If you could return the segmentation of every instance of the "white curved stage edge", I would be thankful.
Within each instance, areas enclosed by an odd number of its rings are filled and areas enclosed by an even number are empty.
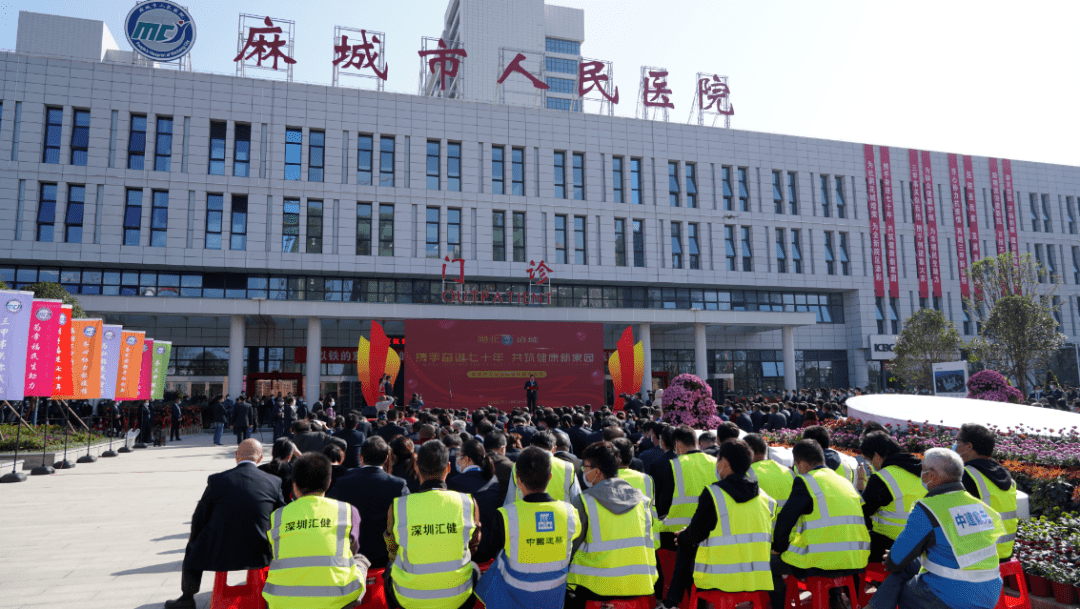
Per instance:
[[[846,401],[849,417],[892,425],[893,430],[906,429],[909,423],[925,424],[956,429],[966,423],[977,423],[1002,429],[1023,427],[1025,432],[1042,435],[1058,435],[1076,425],[1080,425],[1080,415],[1062,411],[1015,404],[960,398],[884,394],[851,397]]]

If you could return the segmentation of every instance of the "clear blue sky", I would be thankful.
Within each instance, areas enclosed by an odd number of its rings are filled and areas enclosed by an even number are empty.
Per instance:
[[[1080,2],[1030,0],[1024,3],[912,0],[903,2],[759,0],[755,1],[625,0],[547,0],[551,3],[586,9],[584,55],[613,61],[616,81],[622,97],[615,114],[633,116],[641,64],[668,67],[677,105],[671,120],[687,121],[696,71],[730,75],[735,112],[733,128],[1080,166],[1080,119],[1075,109],[1080,99],[1080,33]],[[195,70],[234,74],[238,14],[244,11],[297,21],[296,81],[330,84],[333,26],[343,25],[387,32],[389,69],[388,91],[416,93],[420,37],[440,35],[447,0],[286,2],[281,0],[187,0],[197,22],[198,38],[193,54]],[[134,0],[0,0],[0,48],[14,48],[18,11],[29,10],[104,20],[125,49],[121,23]]]

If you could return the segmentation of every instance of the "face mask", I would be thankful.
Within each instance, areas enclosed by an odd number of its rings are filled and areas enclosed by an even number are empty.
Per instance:
[[[586,488],[592,488],[595,484],[589,480],[588,474],[583,474],[583,478]],[[591,469],[590,472],[592,471]]]
[[[958,452],[958,443],[954,442],[951,447],[951,450],[954,452]]]
[[[924,489],[929,490],[929,489],[926,482],[925,483],[924,476],[925,472],[922,472],[924,473],[920,475],[920,482]]]

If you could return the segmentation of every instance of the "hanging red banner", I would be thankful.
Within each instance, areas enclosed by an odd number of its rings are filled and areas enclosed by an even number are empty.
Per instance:
[[[909,149],[908,153],[910,188],[912,199],[912,205],[915,228],[915,251],[917,266],[917,272],[920,298],[927,298],[929,294],[927,276],[924,217],[921,192],[922,188],[920,179],[918,150]]]
[[[872,262],[875,292],[875,297],[883,297],[885,292],[883,262],[881,238],[880,218],[874,149],[872,145],[866,144],[864,148],[864,163],[866,175],[869,219],[871,242]]]
[[[70,396],[73,392],[72,372],[71,367],[72,363],[71,359],[72,343],[71,335],[72,321],[72,305],[62,305],[59,320],[59,330],[55,361],[54,360],[55,370],[51,396]]]
[[[989,158],[991,190],[991,197],[993,208],[993,212],[996,246],[998,255],[1005,254],[1008,250],[1008,246],[1005,231],[1001,195],[1001,185],[999,176],[997,158]]]
[[[979,236],[977,209],[973,171],[972,157],[964,155],[963,159],[964,167],[964,179],[966,198],[969,231],[971,242],[971,263],[981,259],[981,246]]]
[[[1018,221],[1015,204],[1011,166],[1011,161],[1008,159],[1002,159],[1002,166],[1006,210],[1008,225],[1009,246],[1018,264],[1019,260],[1018,235]]]
[[[938,229],[930,153],[926,151],[921,151],[922,167],[922,184],[926,214],[928,246],[932,287],[932,293],[935,298],[940,298],[942,294],[942,281],[940,269],[940,256],[938,238]]]
[[[895,213],[891,181],[891,162],[889,148],[883,145],[880,149],[882,181],[882,192],[883,210],[885,218],[885,233],[886,237],[889,285],[889,291],[890,297],[895,298],[899,297],[899,273],[895,221]]]
[[[56,369],[54,357],[59,340],[61,310],[62,302],[58,300],[33,300],[31,322],[27,346],[25,387],[24,392],[25,396],[50,397],[53,393],[53,385]]]
[[[961,198],[960,174],[956,154],[948,154],[950,188],[953,210],[953,216],[957,255],[957,261],[962,297],[966,299],[969,295],[969,280],[967,272],[968,267],[967,248],[965,244],[964,215]]]
[[[142,349],[141,360],[142,360],[138,382],[138,389],[137,400],[150,400],[152,395],[151,391],[152,387],[154,340],[147,337],[144,341]]]

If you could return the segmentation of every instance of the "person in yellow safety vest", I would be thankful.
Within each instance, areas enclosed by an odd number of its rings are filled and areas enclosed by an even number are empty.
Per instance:
[[[857,483],[857,477],[856,468],[852,467],[842,459],[840,454],[836,451],[830,448],[831,436],[829,429],[821,425],[809,426],[803,430],[803,439],[808,439],[815,440],[821,446],[825,459],[825,466],[839,474],[850,482],[854,488]]]
[[[547,451],[537,447],[529,447],[520,454],[517,461],[517,484],[522,498],[498,509],[499,515],[486,535],[491,535],[500,550],[493,565],[484,573],[476,587],[476,595],[488,609],[562,609],[566,593],[567,574],[576,540],[580,537],[582,525],[573,505],[555,499],[545,491],[552,476],[552,466],[561,462]]]
[[[554,499],[571,503],[581,492],[572,463],[556,458],[552,463],[552,476],[548,484],[547,491]],[[553,433],[545,429],[534,434],[530,440],[530,446],[541,448],[554,455],[556,443]],[[502,505],[510,505],[521,498],[520,491],[516,483],[516,464],[511,476],[511,481]]]
[[[868,607],[878,609],[990,609],[997,606],[1002,590],[997,553],[997,540],[1004,531],[1000,517],[997,512],[964,490],[961,480],[965,468],[960,456],[950,449],[935,448],[925,451],[921,473],[921,483],[928,491],[925,497],[916,502],[904,528],[886,557],[885,566],[890,573],[870,601]]]
[[[586,448],[582,456],[585,481],[588,487],[574,505],[587,515],[583,520],[581,544],[574,556],[569,570],[566,609],[584,609],[588,601],[603,601],[652,595],[658,576],[652,514],[647,499],[627,481],[618,477],[620,460],[618,449],[609,442],[596,442]]]
[[[480,523],[478,507],[469,495],[447,490],[445,479],[450,470],[449,450],[442,442],[428,441],[421,446],[415,459],[420,482],[419,492],[395,498],[388,512],[387,529],[384,533],[391,567],[383,574],[387,604],[390,609],[464,609],[472,606],[475,600],[471,592],[480,572],[470,558],[480,542]]]
[[[717,480],[715,471],[716,459],[698,450],[696,433],[691,427],[683,425],[676,428],[672,434],[676,457],[670,461],[666,469],[658,468],[655,476],[657,512],[662,521],[661,530],[666,533],[678,532],[688,525],[697,505],[698,498],[706,486]],[[662,540],[662,547],[668,547]]]
[[[1006,532],[998,541],[998,557],[1000,562],[1008,562],[1012,557],[1017,527],[1017,487],[1008,470],[992,458],[995,446],[995,436],[989,429],[982,425],[971,423],[962,425],[956,439],[954,449],[964,461],[965,471],[963,478],[963,485],[968,492],[988,505],[1000,515]]]
[[[360,516],[357,509],[350,504],[323,497],[331,482],[332,467],[329,459],[320,453],[309,452],[294,461],[292,475],[294,501],[272,513],[268,537],[272,548],[273,558],[262,594],[270,609],[337,609],[354,606],[364,594],[369,561],[359,552]]]
[[[654,541],[654,549],[660,549],[660,535],[659,528],[660,522],[656,515],[655,506],[655,490],[652,478],[648,475],[630,468],[633,458],[633,445],[627,438],[617,438],[612,441],[613,446],[618,450],[620,463],[618,471],[618,477],[624,480],[644,495],[648,502],[649,511],[651,515]]]
[[[778,503],[775,517],[786,503],[791,493],[795,478],[795,473],[790,469],[768,458],[769,446],[760,434],[748,434],[742,439],[750,448],[753,454],[751,468],[749,475],[756,480],[762,490]]]
[[[925,496],[926,491],[919,481],[922,467],[921,459],[903,451],[898,442],[886,432],[875,431],[865,435],[859,448],[863,457],[870,462],[875,471],[868,480],[862,495],[864,500],[863,513],[870,531],[871,547],[869,562],[879,563],[883,561],[884,553],[889,549],[904,527],[915,502]]]
[[[688,527],[677,536],[678,552],[675,563],[673,579],[663,602],[657,609],[674,608],[680,604],[692,580],[699,589],[736,592],[768,591],[773,589],[770,561],[770,541],[777,502],[764,492],[757,481],[750,478],[752,450],[744,440],[728,439],[719,446],[719,458],[716,468],[718,481],[711,484],[701,493],[697,508]]]
[[[783,608],[785,591],[781,575],[790,574],[802,579],[811,576],[836,578],[860,573],[867,566],[870,546],[868,532],[861,509],[862,499],[848,480],[825,465],[824,451],[816,440],[804,439],[793,445],[792,454],[798,476],[793,483],[791,495],[777,517],[772,544],[773,555],[771,560],[774,588],[771,597],[773,609]],[[840,603],[839,590],[834,588],[832,601],[834,605]],[[853,607],[858,599],[849,599]]]

